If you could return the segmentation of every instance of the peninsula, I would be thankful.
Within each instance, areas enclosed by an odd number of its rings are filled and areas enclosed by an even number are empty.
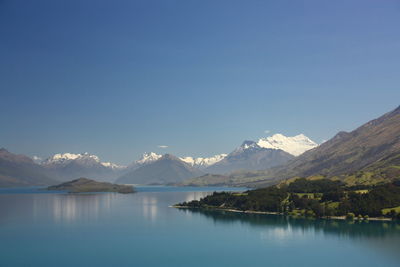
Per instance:
[[[322,218],[347,218],[351,219],[356,217],[359,219],[400,219],[400,181],[398,180],[382,184],[370,186],[348,186],[340,181],[314,177],[314,179],[308,179],[302,178],[289,180],[275,186],[241,192],[216,192],[199,200],[195,200],[174,205],[177,208],[187,208],[210,209],[249,213],[276,214],[284,214],[303,217],[304,216]]]

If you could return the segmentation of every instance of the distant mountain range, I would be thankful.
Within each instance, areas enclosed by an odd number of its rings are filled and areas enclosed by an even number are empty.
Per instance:
[[[127,166],[120,165],[109,162],[102,162],[98,156],[87,153],[78,154],[70,153],[62,153],[56,154],[44,160],[34,157],[33,159],[28,158],[32,168],[43,177],[51,177],[51,181],[59,181],[63,182],[72,180],[81,177],[85,177],[102,181],[112,182],[117,181],[128,181],[137,184],[142,183],[146,184],[153,183],[172,183],[179,182],[184,179],[208,173],[218,174],[227,173],[240,170],[264,170],[268,168],[283,164],[307,150],[317,146],[318,145],[302,134],[292,137],[287,137],[281,134],[275,134],[275,135],[255,141],[246,141],[239,147],[228,154],[220,154],[210,157],[177,157],[170,155],[160,155],[153,152],[145,153],[139,159],[134,161]],[[171,164],[166,175],[157,178],[153,176],[162,170],[167,170],[166,165]],[[42,184],[46,180],[34,179],[31,184]],[[4,186],[10,182],[4,181]]]
[[[190,166],[202,169],[214,164],[222,159],[228,155],[226,154],[220,154],[208,158],[204,158],[200,157],[196,158],[192,157],[180,157],[179,159],[184,162],[190,165]],[[128,166],[128,169],[134,169],[153,162],[161,158],[163,156],[162,155],[154,153],[155,152],[152,152],[148,153],[144,153],[139,160],[134,161],[133,163]]]
[[[169,161],[172,165],[176,165],[176,161],[181,161],[188,171],[188,175],[181,175],[180,170],[175,173],[176,179],[172,179],[173,174],[170,171],[170,177],[163,179],[169,183],[180,181],[182,176],[187,178],[206,173],[222,174],[240,170],[262,170],[285,163],[296,155],[318,145],[303,135],[288,137],[280,134],[276,134],[270,137],[260,139],[256,142],[252,141],[246,141],[238,148],[228,154],[220,154],[210,157],[174,157],[174,161]],[[162,179],[157,180],[152,175],[153,172],[149,172],[149,176],[146,176],[144,170],[154,169],[158,168],[159,164],[153,164],[160,160],[163,156],[152,152],[142,154],[139,159],[134,161],[127,166],[119,165],[114,163],[101,161],[99,157],[95,155],[87,153],[76,154],[72,153],[62,153],[56,154],[44,160],[40,160],[37,156],[32,159],[25,156],[30,161],[32,172],[33,168],[42,177],[51,177],[51,181],[64,182],[83,177],[107,182],[122,181],[128,176],[137,177],[137,173],[141,173],[142,177],[130,181],[133,183],[161,183]],[[31,184],[41,184],[46,180],[34,179]],[[4,181],[4,186],[10,182]],[[146,168],[141,168],[147,165],[150,166]],[[171,165],[171,169],[177,169]]]
[[[166,184],[182,182],[184,180],[192,177],[196,177],[202,174],[202,173],[199,169],[192,166],[178,158],[174,156],[169,154],[165,154],[160,158],[155,161],[144,165],[125,174],[116,180],[117,183],[128,184]]]
[[[400,178],[400,106],[398,108],[380,117],[365,124],[351,132],[340,132],[331,139],[291,160],[287,164],[263,171],[245,171],[224,176],[207,176],[191,179],[184,182],[187,185],[211,185],[215,184],[222,185],[243,185],[261,187],[276,183],[282,180],[294,177],[302,177],[321,176],[333,179],[340,179],[351,185],[374,184],[385,181]]]
[[[170,155],[166,155],[162,156],[154,153],[147,153],[139,160],[130,165],[130,171],[117,179],[117,183],[124,183],[139,184],[144,183],[149,184],[178,183],[190,178],[206,173],[221,174],[241,170],[264,170],[270,167],[277,166],[285,163],[294,158],[294,154],[298,155],[307,150],[318,145],[304,135],[300,135],[292,137],[287,137],[281,134],[277,134],[267,138],[261,139],[257,142],[251,141],[246,141],[239,147],[229,154],[222,154],[214,156],[210,158],[196,158],[188,157],[180,158]],[[283,150],[291,151],[291,154]]]
[[[333,138],[319,145],[303,135],[289,137],[279,134],[253,141],[246,141],[239,147],[228,154],[221,154],[209,158],[177,157],[167,154],[162,156],[152,152],[143,154],[143,156],[128,166],[122,166],[115,164],[101,161],[97,156],[86,153],[82,154],[57,154],[37,164],[30,158],[26,156],[13,154],[4,149],[0,149],[0,186],[16,186],[54,184],[56,180],[71,180],[80,177],[85,177],[121,183],[144,184],[168,184],[172,183],[184,185],[224,185],[262,187],[296,177],[324,177],[341,180],[350,185],[374,184],[400,178],[400,106],[398,108],[380,117],[365,124],[351,132],[340,132]]]
[[[101,162],[98,156],[87,153],[79,154],[66,153],[62,154],[56,154],[39,163],[41,166],[46,169],[47,173],[59,181],[69,181],[81,177],[86,177],[100,181],[113,181],[121,174],[126,167],[108,162]]]
[[[335,137],[319,145],[302,134],[290,137],[279,134],[253,141],[246,141],[240,146],[228,154],[221,154],[206,158],[183,157],[179,158],[169,154],[159,155],[153,152],[143,154],[141,158],[126,166],[101,161],[97,156],[88,153],[78,154],[67,153],[54,155],[42,161],[37,158],[32,159],[24,155],[16,155],[4,149],[0,149],[0,186],[50,185],[83,177],[102,181],[139,184],[161,184],[178,183],[184,185],[225,185],[262,187],[294,177],[310,177],[319,176],[342,180],[350,185],[373,184],[400,177],[400,106],[394,110],[380,117],[365,124],[351,132],[339,132]]]

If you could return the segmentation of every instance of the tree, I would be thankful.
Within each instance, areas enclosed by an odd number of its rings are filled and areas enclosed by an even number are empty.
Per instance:
[[[350,212],[348,214],[347,212],[346,219],[350,220],[354,220],[355,216],[355,214]]]

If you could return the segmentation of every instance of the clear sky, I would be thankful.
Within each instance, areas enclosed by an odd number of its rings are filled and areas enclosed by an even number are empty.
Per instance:
[[[16,153],[46,157],[53,153],[68,152],[77,153],[86,151],[98,155],[104,160],[125,164],[132,161],[145,151],[166,152],[182,156],[207,156],[231,151],[245,140],[267,136],[266,131],[288,135],[303,133],[317,142],[330,138],[341,130],[349,131],[363,123],[397,107],[400,103],[400,1],[352,0],[284,1],[184,0],[102,1],[98,0],[34,1],[0,0],[0,146]],[[162,144],[169,148],[158,148]]]

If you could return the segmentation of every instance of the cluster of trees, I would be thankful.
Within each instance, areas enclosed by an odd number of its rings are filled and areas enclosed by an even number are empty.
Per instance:
[[[199,201],[192,201],[188,203],[186,202],[178,204],[178,206],[184,206],[196,208],[199,207],[212,207],[231,208],[241,210],[267,211],[276,212],[283,212],[281,203],[289,196],[286,190],[274,186],[261,189],[253,190],[248,191],[242,194],[231,193],[221,192],[215,192],[211,195],[207,196]]]
[[[400,181],[369,188],[368,192],[359,193],[349,190],[342,182],[325,179],[315,180],[298,179],[290,184],[282,187],[273,186],[261,189],[250,190],[241,194],[236,193],[216,192],[198,201],[185,202],[178,205],[196,208],[201,207],[214,207],[229,208],[241,210],[266,211],[273,212],[285,212],[302,211],[304,214],[318,217],[338,215],[346,215],[352,212],[356,216],[382,216],[382,209],[400,206]],[[388,216],[395,218],[400,218],[400,215],[393,211]],[[309,197],[310,192],[313,197]]]
[[[288,192],[297,193],[323,193],[342,190],[344,186],[344,184],[340,181],[334,181],[327,179],[312,180],[308,180],[304,178],[299,178],[294,181],[285,187]]]
[[[360,194],[353,192],[349,192],[346,198],[341,199],[338,209],[338,213],[343,214],[351,212],[357,215],[382,216],[382,209],[400,206],[400,187],[398,182],[395,183],[387,184],[379,186],[372,188],[369,192],[364,194]]]

